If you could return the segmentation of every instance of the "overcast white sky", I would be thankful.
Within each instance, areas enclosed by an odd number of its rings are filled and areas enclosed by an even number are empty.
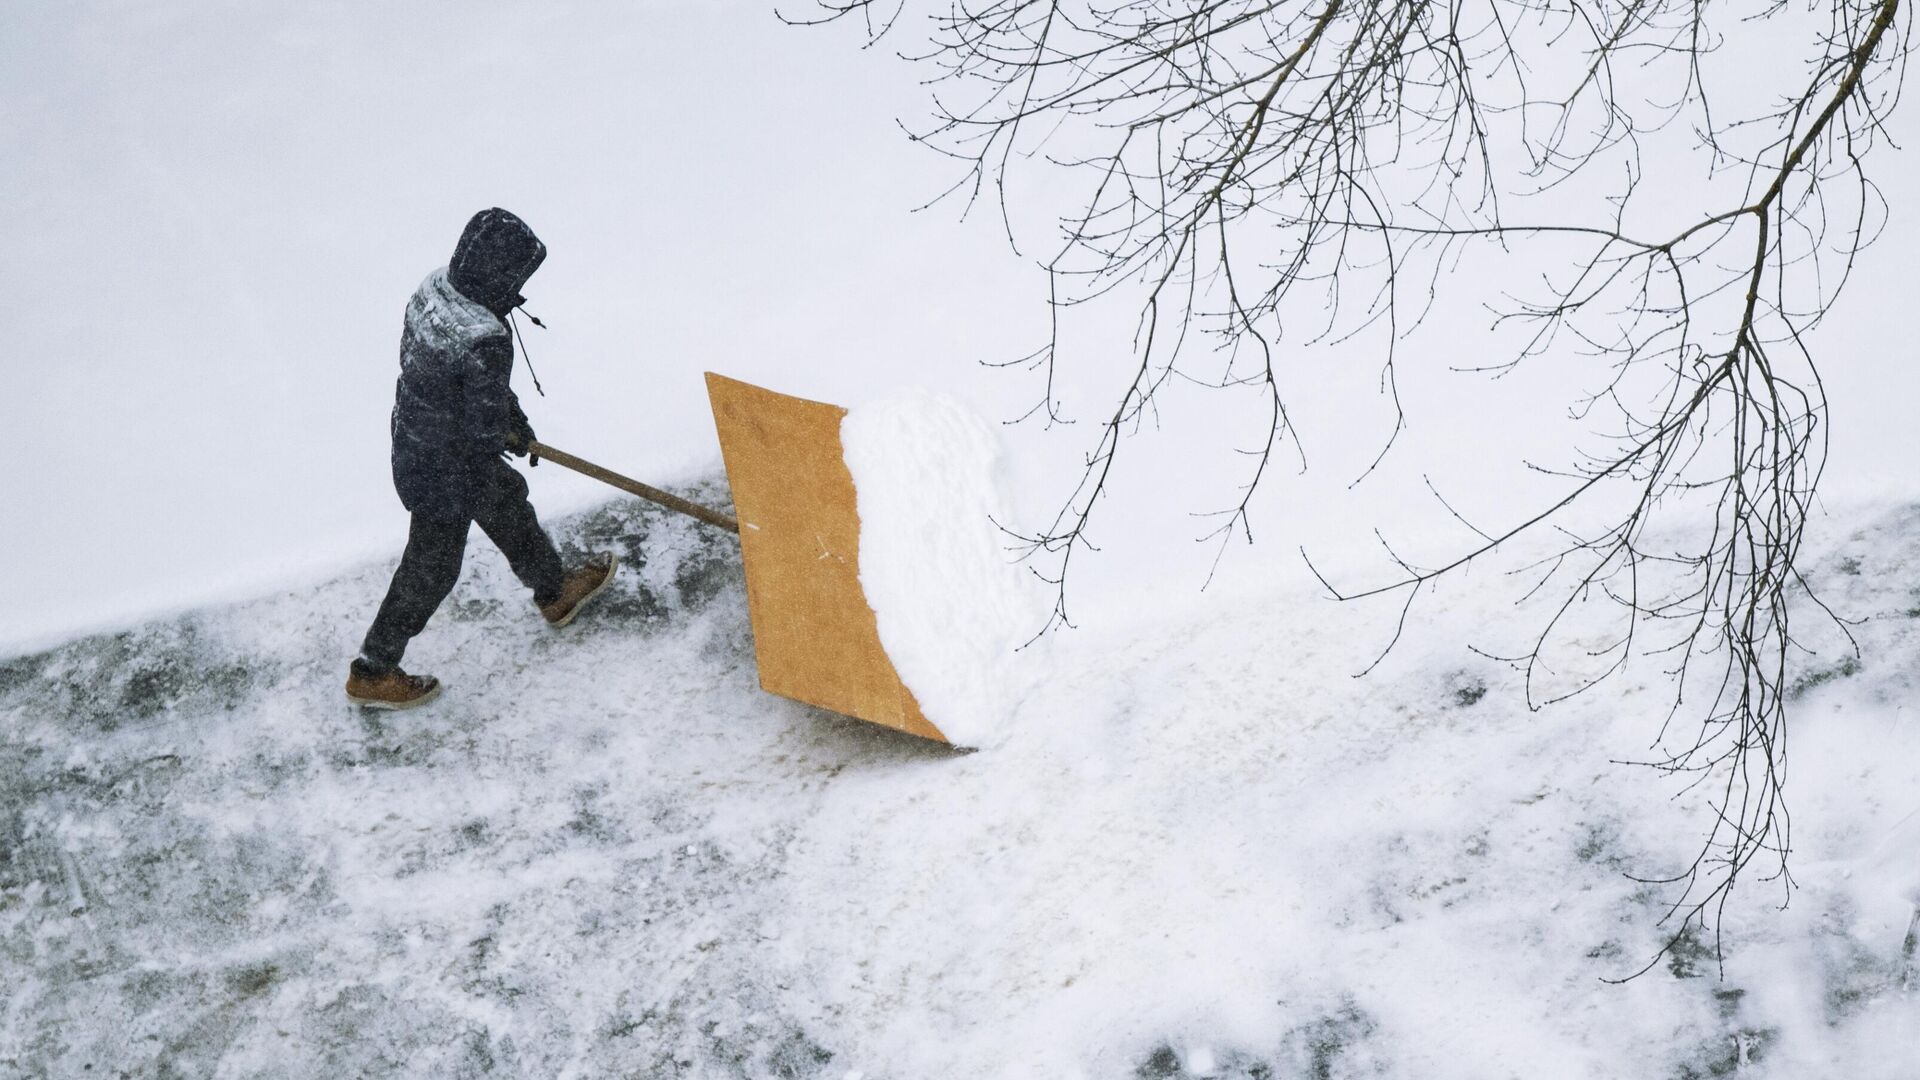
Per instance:
[[[845,29],[782,27],[767,3],[275,4],[182,0],[171,4],[73,3],[0,7],[0,284],[10,316],[0,360],[0,425],[16,448],[0,478],[0,653],[202,598],[244,596],[399,549],[407,522],[388,481],[386,429],[401,311],[416,283],[445,260],[468,214],[492,204],[521,213],[547,241],[551,256],[526,292],[551,329],[529,340],[547,399],[518,370],[514,381],[543,439],[657,483],[686,479],[719,463],[699,373],[710,368],[789,392],[850,404],[910,384],[957,392],[994,420],[1022,412],[1036,388],[977,364],[1023,353],[1045,326],[1041,277],[1008,249],[990,215],[959,224],[952,211],[909,212],[952,179],[947,163],[907,142],[893,122],[923,108],[913,70]],[[1916,182],[1908,159],[1894,153],[1878,164],[1897,216],[1821,341],[1836,427],[1829,494],[1846,499],[1914,494],[1914,346],[1894,317],[1910,304]],[[1275,485],[1259,523],[1264,544],[1230,558],[1228,572],[1296,564],[1295,541],[1364,538],[1375,520],[1392,517],[1423,471],[1472,480],[1485,448],[1464,443],[1504,409],[1524,413],[1528,386],[1473,387],[1428,391],[1401,480],[1363,496],[1344,489],[1381,430],[1377,410],[1301,417],[1320,449],[1324,480]],[[1164,587],[1192,591],[1206,574],[1187,513],[1218,504],[1195,490],[1196,457],[1177,451],[1120,486],[1108,534],[1117,566],[1162,568]],[[1019,433],[1019,505],[1035,514],[1056,498],[1085,442],[1074,433]],[[591,482],[543,467],[533,475],[537,505],[551,513],[604,496]],[[1205,398],[1169,401],[1167,439],[1207,434]],[[1497,479],[1481,505],[1498,511]]]

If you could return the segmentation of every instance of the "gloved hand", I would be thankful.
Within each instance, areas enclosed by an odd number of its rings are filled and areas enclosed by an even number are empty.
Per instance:
[[[537,454],[530,454],[531,448],[534,441],[530,434],[510,433],[507,438],[503,454],[509,453],[515,456],[529,457],[529,467],[534,467],[538,465],[540,459]]]
[[[505,442],[507,451],[517,456],[527,456],[531,446],[536,440],[536,436],[527,418],[515,400],[512,404],[508,432]],[[531,458],[530,465],[537,465],[538,457]]]

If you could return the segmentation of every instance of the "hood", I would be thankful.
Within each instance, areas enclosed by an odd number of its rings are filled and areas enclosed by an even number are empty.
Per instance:
[[[500,315],[524,301],[520,291],[545,258],[547,248],[519,217],[497,206],[474,214],[461,236],[448,269],[448,280],[460,293]]]

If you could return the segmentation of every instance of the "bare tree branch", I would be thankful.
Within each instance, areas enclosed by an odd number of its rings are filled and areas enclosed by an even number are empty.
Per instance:
[[[1736,882],[1756,876],[1789,892],[1790,819],[1784,801],[1791,609],[1815,598],[1796,566],[1827,443],[1826,406],[1808,336],[1831,307],[1885,210],[1864,166],[1898,97],[1913,28],[1899,0],[1828,0],[1803,16],[1781,4],[1729,13],[1697,0],[950,0],[937,4],[820,0],[820,18],[862,17],[875,38],[924,15],[927,41],[913,58],[933,71],[934,119],[914,136],[957,161],[968,205],[991,183],[1012,239],[1009,172],[1033,165],[1087,178],[1046,260],[1051,337],[1019,364],[1041,374],[1042,397],[1027,415],[1066,425],[1057,396],[1061,313],[1124,291],[1140,304],[1136,342],[1074,487],[1049,525],[1021,538],[1057,597],[1049,625],[1069,624],[1069,584],[1127,440],[1171,383],[1262,395],[1266,425],[1250,442],[1235,504],[1218,510],[1204,540],[1252,539],[1251,507],[1277,450],[1296,444],[1283,357],[1336,341],[1380,341],[1380,385],[1392,418],[1370,476],[1405,429],[1395,347],[1434,309],[1450,265],[1477,248],[1550,269],[1534,289],[1510,291],[1492,336],[1519,342],[1511,353],[1464,366],[1497,376],[1544,356],[1585,363],[1602,377],[1570,410],[1603,442],[1563,467],[1534,467],[1563,481],[1559,492],[1503,528],[1471,526],[1475,539],[1431,569],[1414,568],[1385,545],[1391,570],[1378,584],[1327,590],[1342,599],[1404,594],[1389,650],[1429,586],[1530,536],[1555,540],[1552,554],[1521,569],[1547,614],[1510,661],[1522,669],[1533,708],[1597,686],[1638,654],[1664,658],[1674,694],[1647,762],[1708,793],[1710,824],[1691,867],[1660,879],[1674,888],[1668,944],[1718,923]],[[1595,599],[1618,618],[1571,687],[1548,685],[1545,654]],[[1800,67],[1774,60],[1720,92],[1730,33],[1750,44],[1760,16],[1788,27],[1770,40],[1799,47]],[[1653,173],[1644,145],[1690,132],[1711,182],[1680,190]],[[1654,540],[1678,526],[1694,539],[1673,550]]]

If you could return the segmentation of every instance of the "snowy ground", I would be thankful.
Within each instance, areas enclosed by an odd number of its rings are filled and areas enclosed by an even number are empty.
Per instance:
[[[476,536],[465,581],[408,658],[450,685],[431,709],[397,717],[346,707],[338,683],[391,566],[0,663],[0,1074],[29,1076],[1116,1077],[1898,1077],[1920,1070],[1920,988],[1911,988],[1912,818],[1920,802],[1920,732],[1910,712],[1920,654],[1920,511],[1904,508],[1822,525],[1813,578],[1863,623],[1859,664],[1829,649],[1804,659],[1791,777],[1799,890],[1784,913],[1757,887],[1730,911],[1726,979],[1696,943],[1625,987],[1605,983],[1653,955],[1659,895],[1623,876],[1672,869],[1704,823],[1667,780],[1607,762],[1641,752],[1659,711],[1657,664],[1565,707],[1528,714],[1506,669],[1470,658],[1459,642],[1502,614],[1467,586],[1443,596],[1386,666],[1364,681],[1350,678],[1381,640],[1378,615],[1294,594],[1246,596],[1204,615],[1141,611],[1137,624],[1075,631],[1023,655],[1028,677],[1004,746],[965,756],[758,693],[733,540],[621,503],[562,524],[567,547],[618,546],[638,570],[566,633],[541,626],[494,551]]]

